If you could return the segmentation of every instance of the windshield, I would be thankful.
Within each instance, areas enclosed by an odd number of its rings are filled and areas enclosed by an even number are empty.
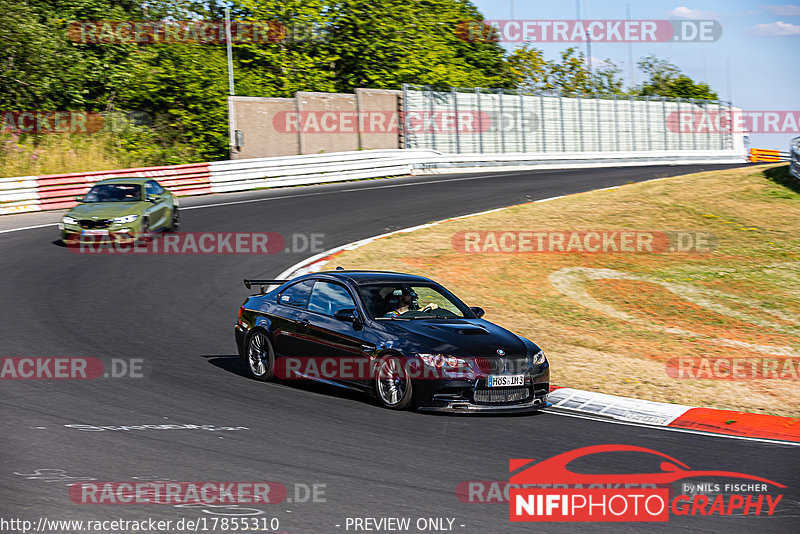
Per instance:
[[[95,202],[133,202],[141,200],[141,185],[135,184],[98,184],[91,188],[91,189],[84,198],[82,202],[92,203]]]
[[[359,291],[370,315],[376,319],[430,319],[434,318],[445,319],[471,317],[471,312],[456,297],[440,286],[402,283],[378,283],[359,286]]]

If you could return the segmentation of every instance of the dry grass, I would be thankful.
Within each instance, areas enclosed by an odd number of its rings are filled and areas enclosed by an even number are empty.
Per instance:
[[[406,271],[432,277],[472,304],[486,308],[487,318],[539,343],[552,362],[553,382],[561,385],[668,402],[796,416],[800,415],[800,378],[759,380],[704,380],[671,378],[664,369],[667,357],[773,357],[752,348],[756,344],[800,356],[800,236],[800,189],[786,180],[785,166],[770,165],[689,175],[569,196],[551,201],[514,206],[495,213],[450,222],[416,232],[389,237],[336,257],[336,266]],[[593,253],[465,253],[455,250],[451,239],[457,232],[483,230],[691,230],[712,232],[719,242],[713,253]],[[548,276],[566,267],[604,268],[638,276],[640,280],[604,279],[587,284],[587,295],[626,314],[628,319],[591,308],[589,300],[572,298],[556,290]],[[669,286],[711,291],[712,308],[688,300],[665,287]],[[718,340],[749,344],[735,348]],[[667,328],[679,328],[694,334],[674,333]]]
[[[9,134],[0,135],[0,176],[8,177],[53,174],[124,168],[138,163],[113,152],[110,148],[114,141],[109,134],[97,133],[95,134],[65,134],[40,136],[35,141],[33,137],[23,138]]]

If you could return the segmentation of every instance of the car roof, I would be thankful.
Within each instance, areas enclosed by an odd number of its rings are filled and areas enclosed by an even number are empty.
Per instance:
[[[428,278],[411,274],[386,271],[368,270],[334,270],[332,271],[323,271],[307,275],[309,277],[332,278],[334,279],[347,280],[356,285],[362,285],[376,283],[436,283]]]
[[[110,184],[114,183],[123,184],[143,184],[154,179],[150,177],[115,177],[96,182],[96,184]]]

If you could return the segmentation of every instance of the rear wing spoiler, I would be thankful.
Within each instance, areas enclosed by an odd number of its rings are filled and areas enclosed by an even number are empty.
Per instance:
[[[244,279],[243,282],[247,289],[251,289],[252,286],[260,286],[261,293],[265,293],[265,287],[272,285],[282,285],[290,280],[280,280],[248,279]]]

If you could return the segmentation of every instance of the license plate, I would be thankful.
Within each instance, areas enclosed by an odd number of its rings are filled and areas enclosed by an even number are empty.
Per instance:
[[[489,375],[487,378],[487,386],[491,387],[523,386],[525,381],[525,374],[519,374],[517,375]]]
[[[85,236],[105,236],[109,235],[109,231],[106,229],[96,229],[92,230],[82,230],[82,235]]]

